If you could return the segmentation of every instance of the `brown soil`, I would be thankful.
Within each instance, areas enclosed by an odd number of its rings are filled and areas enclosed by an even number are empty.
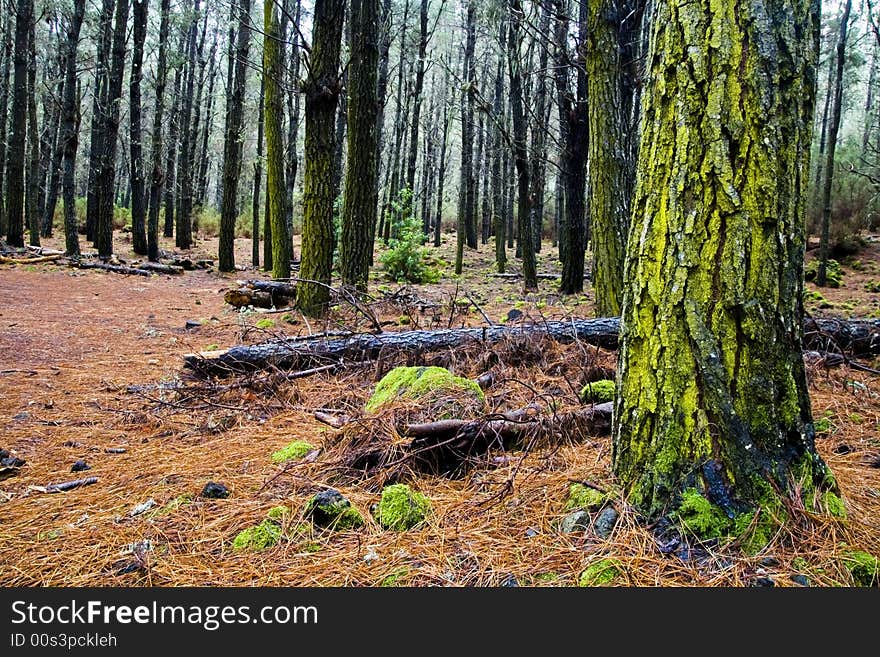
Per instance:
[[[624,571],[617,584],[644,586],[748,586],[759,576],[771,577],[778,586],[796,586],[788,577],[799,572],[818,586],[852,585],[844,553],[853,548],[880,554],[880,378],[845,369],[811,371],[814,416],[829,420],[817,446],[838,479],[850,515],[844,523],[817,515],[781,534],[759,555],[750,556],[720,545],[665,555],[621,499],[613,500],[622,518],[608,541],[588,534],[560,535],[556,530],[570,482],[584,480],[613,491],[608,437],[502,454],[456,478],[423,475],[409,482],[431,498],[435,512],[423,528],[399,534],[381,530],[368,511],[379,495],[378,480],[356,481],[331,467],[344,448],[343,435],[313,418],[315,408],[356,415],[383,365],[221,393],[184,379],[181,365],[183,353],[260,340],[271,334],[299,334],[343,327],[365,328],[365,321],[343,303],[321,323],[297,315],[239,313],[223,303],[223,291],[237,278],[263,277],[252,271],[226,275],[203,271],[146,278],[72,269],[51,264],[0,266],[0,445],[28,462],[17,475],[0,481],[0,585],[74,585],[498,585],[512,574],[524,586],[574,585],[584,568],[604,556],[619,560]],[[540,292],[523,296],[520,282],[491,278],[492,254],[487,247],[468,255],[467,275],[410,291],[436,306],[419,311],[414,305],[388,299],[400,286],[380,279],[370,287],[379,300],[374,306],[388,328],[480,324],[484,317],[466,302],[466,291],[494,322],[516,308],[532,319],[591,315],[590,294],[560,298],[552,281],[541,281]],[[498,347],[495,385],[487,394],[494,410],[508,410],[533,402],[575,405],[581,383],[614,366],[614,355],[584,347],[541,344]],[[262,520],[270,507],[285,503],[297,517],[309,496],[329,486],[339,488],[368,519],[363,530],[300,536],[260,552],[233,551],[230,543],[239,531]],[[821,291],[837,314],[876,315],[880,294],[866,291],[868,282],[880,279],[880,246],[875,242],[859,257],[861,269],[846,265],[845,288]],[[297,438],[323,449],[316,461],[286,468],[272,463],[269,455]],[[475,377],[487,368],[486,354],[461,353],[436,357],[460,374]],[[84,476],[98,477],[96,484],[57,494],[43,492],[43,486]],[[224,483],[232,493],[225,501],[197,497],[208,480]],[[190,386],[183,395],[152,386],[131,392],[127,387],[182,380]],[[538,270],[558,272],[555,250],[546,243]],[[117,251],[123,259],[135,259],[124,236],[117,236]],[[250,241],[238,240],[239,261],[249,261]],[[205,239],[194,253],[211,256],[215,242]],[[155,509],[132,517],[131,510],[152,499]],[[92,469],[72,474],[71,465],[83,458]],[[453,244],[448,240],[440,251],[448,261]],[[260,329],[255,324],[268,317],[275,325]],[[198,328],[184,329],[187,319],[201,322]]]

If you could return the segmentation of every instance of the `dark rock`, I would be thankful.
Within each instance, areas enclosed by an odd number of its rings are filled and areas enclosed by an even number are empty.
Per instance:
[[[619,515],[617,511],[612,507],[608,507],[600,513],[593,525],[594,531],[598,537],[605,539],[610,536],[617,522]]]
[[[91,469],[91,466],[87,464],[86,460],[77,460],[71,467],[71,472],[79,472]]]
[[[13,416],[12,419],[18,421],[22,421],[28,419],[30,414],[27,412],[22,412]]]
[[[519,587],[520,585],[516,577],[512,574],[508,574],[501,582],[500,585],[502,587]]]
[[[511,322],[519,319],[523,317],[522,311],[516,309],[512,309],[508,311],[506,317],[506,321]]]
[[[801,574],[795,574],[790,576],[790,580],[795,583],[801,586],[806,587],[810,587],[809,580],[805,575]]]
[[[691,546],[686,543],[681,543],[676,551],[676,555],[681,561],[686,563],[691,562],[703,562],[708,558],[709,554],[707,551],[701,548]]]
[[[119,576],[133,573],[142,570],[143,568],[142,564],[135,562],[131,562],[115,570],[115,575]]]
[[[230,494],[228,489],[224,485],[211,481],[209,481],[204,487],[201,493],[201,497],[209,499],[224,499],[228,498]]]
[[[8,451],[4,449],[0,449],[0,460],[8,458],[10,455]]]
[[[770,556],[761,559],[760,564],[765,567],[775,567],[779,565],[779,561],[777,558]]]
[[[570,513],[563,518],[559,526],[562,534],[567,534],[586,531],[589,528],[591,519],[590,514],[581,510]]]
[[[350,501],[338,491],[333,489],[327,489],[316,494],[307,502],[303,515],[308,518],[318,527],[330,528],[342,530],[353,529],[363,526],[364,522],[362,517],[358,511],[352,507]]]
[[[70,440],[63,442],[64,447],[74,448],[78,448],[82,447],[82,444],[76,441]]]
[[[833,453],[839,455],[844,455],[852,453],[855,450],[851,446],[845,443],[840,443],[833,449]]]
[[[872,459],[868,462],[869,467],[876,468],[880,468],[880,455],[878,455]]]
[[[19,468],[26,464],[26,460],[13,456],[7,456],[7,457],[0,459],[0,466],[6,467]]]
[[[193,320],[186,320],[185,325],[185,329],[188,330],[200,327],[201,323],[197,321]]]
[[[769,577],[757,577],[752,581],[751,586],[756,587],[774,587],[775,583],[773,579]]]

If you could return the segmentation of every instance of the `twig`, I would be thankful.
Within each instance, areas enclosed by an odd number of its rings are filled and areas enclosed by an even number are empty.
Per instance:
[[[480,305],[476,302],[468,291],[465,291],[465,295],[470,302],[479,312],[487,323],[491,326],[497,325],[485,312]]]
[[[320,411],[315,411],[314,414],[315,419],[336,429],[340,429],[346,425],[350,420],[347,416],[336,416]]]
[[[46,493],[54,493],[68,491],[80,487],[97,483],[98,479],[97,477],[88,477],[86,478],[69,481],[57,484],[50,484],[45,487]]]

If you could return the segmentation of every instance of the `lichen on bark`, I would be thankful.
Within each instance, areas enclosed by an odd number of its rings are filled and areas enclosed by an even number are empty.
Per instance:
[[[817,453],[802,353],[804,213],[818,53],[819,3],[812,0],[696,3],[671,0],[656,3],[649,53],[642,131],[625,278],[619,369],[619,394],[614,412],[613,467],[633,503],[649,516],[657,516],[681,506],[683,491],[696,490],[730,518],[774,503],[767,495],[794,491],[794,479],[819,487],[834,487],[825,465]]]

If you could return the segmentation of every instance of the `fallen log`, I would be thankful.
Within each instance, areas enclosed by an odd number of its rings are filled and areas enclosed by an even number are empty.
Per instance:
[[[21,264],[35,264],[55,261],[61,258],[63,254],[50,254],[52,255],[47,255],[32,257],[20,258],[0,256],[0,264],[12,264],[16,265]]]
[[[86,478],[54,484],[48,484],[45,488],[45,492],[50,493],[55,493],[68,491],[77,488],[97,483],[98,479],[97,477],[86,477]]]
[[[163,274],[172,275],[182,275],[184,272],[184,268],[180,266],[164,264],[152,262],[146,262],[138,265],[138,268]]]
[[[281,339],[248,346],[236,346],[227,350],[184,355],[184,366],[204,374],[223,374],[275,367],[282,369],[299,369],[330,362],[371,360],[382,354],[406,352],[426,353],[458,348],[473,343],[491,344],[510,337],[546,335],[558,341],[582,340],[591,344],[613,348],[617,345],[618,319],[554,321],[531,325],[479,327],[433,331],[421,330],[375,334],[358,334],[343,338],[290,341]]]
[[[237,281],[239,288],[227,290],[224,296],[224,301],[237,308],[248,306],[263,308],[279,307],[290,304],[295,297],[296,290],[295,285],[274,281],[250,280],[252,281]]]
[[[76,261],[71,261],[71,266],[81,269],[97,269],[114,273],[129,275],[136,275],[148,277],[152,275],[151,271],[145,269],[126,266],[92,262]]]
[[[530,336],[538,337],[545,336],[560,342],[579,341],[614,350],[618,345],[619,318],[599,318],[550,321],[533,324],[452,329],[432,331],[421,330],[372,334],[358,334],[336,338],[318,337],[314,339],[277,339],[253,345],[241,345],[225,350],[184,355],[184,366],[202,374],[221,375],[275,367],[282,369],[302,369],[321,364],[371,360],[382,354],[407,353],[428,353],[459,348],[474,343],[492,344],[507,338]],[[809,319],[805,323],[805,348],[831,352],[837,351],[857,356],[880,356],[880,320]]]

